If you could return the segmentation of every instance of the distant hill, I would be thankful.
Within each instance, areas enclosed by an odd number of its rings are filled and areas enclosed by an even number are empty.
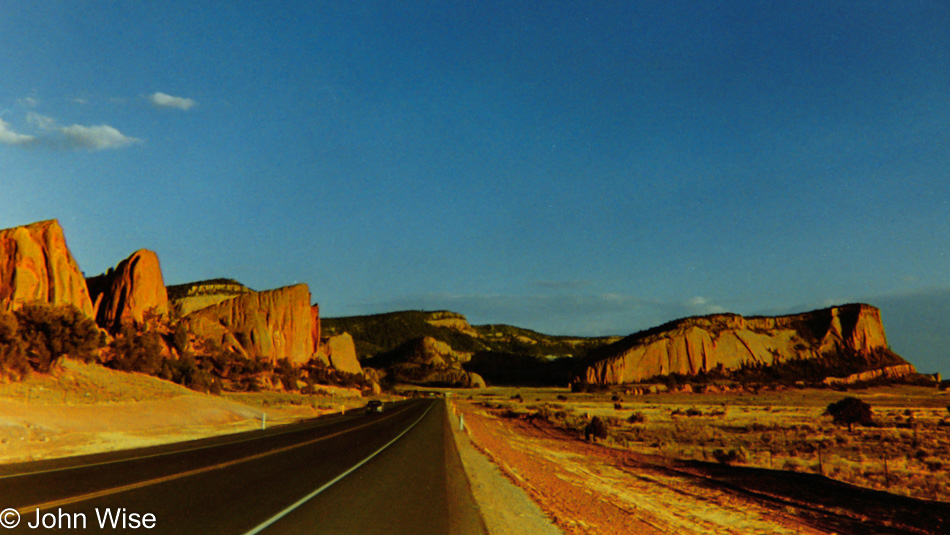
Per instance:
[[[436,347],[435,341],[443,344],[454,353],[466,354],[464,358],[447,359],[447,366],[460,365],[465,371],[478,374],[491,384],[567,384],[576,367],[590,351],[616,341],[621,337],[603,337],[591,338],[547,335],[527,329],[506,325],[470,325],[464,315],[449,311],[404,311],[383,314],[320,319],[322,328],[327,335],[349,332],[354,338],[359,359],[368,367],[391,369],[402,363],[410,362],[429,361],[438,355],[419,355],[428,348]]]
[[[631,383],[668,375],[693,376],[710,374],[766,382],[786,382],[790,380],[820,381],[825,376],[844,376],[894,366],[912,372],[914,368],[889,348],[878,308],[865,304],[851,304],[792,315],[769,317],[744,317],[734,314],[719,314],[681,319],[631,335],[613,344],[600,348],[589,356],[589,364],[576,379],[601,385]]]
[[[463,315],[449,311],[408,311],[374,315],[322,319],[326,333],[349,332],[355,338],[358,356],[365,366],[397,372],[399,380],[424,382],[424,370],[461,370],[481,376],[490,384],[533,385],[566,385],[574,381],[605,385],[657,380],[670,375],[693,381],[724,379],[741,382],[786,383],[802,380],[816,385],[829,376],[842,377],[887,368],[913,374],[914,368],[889,348],[878,308],[863,304],[851,304],[793,315],[769,317],[744,317],[734,314],[718,314],[680,319],[624,337],[591,338],[548,335],[509,325],[470,325]]]

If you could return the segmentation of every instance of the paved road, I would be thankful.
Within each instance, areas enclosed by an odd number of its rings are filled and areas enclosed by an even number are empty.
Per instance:
[[[65,532],[101,533],[99,516],[124,508],[126,529],[108,527],[107,532],[188,533],[203,534],[226,533],[429,534],[484,533],[484,527],[468,487],[448,425],[445,403],[440,400],[415,400],[390,405],[382,415],[365,415],[362,411],[275,429],[177,445],[60,461],[14,465],[0,468],[0,510],[17,509],[22,518],[13,533],[40,533],[58,530],[28,527],[36,522],[36,508],[47,526],[55,525]],[[141,522],[146,514],[154,515],[154,529],[133,529],[133,512]],[[0,513],[0,522],[13,518],[12,513]]]

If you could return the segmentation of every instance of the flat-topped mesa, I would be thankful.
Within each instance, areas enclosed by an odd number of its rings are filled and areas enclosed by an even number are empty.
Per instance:
[[[87,279],[90,295],[94,302],[95,318],[99,326],[112,333],[118,332],[123,325],[141,324],[147,311],[162,316],[168,315],[168,297],[157,255],[151,251],[143,249],[135,252],[106,273]]]
[[[236,296],[254,292],[251,289],[232,279],[213,279],[168,286],[169,309],[173,317],[180,318],[200,309],[228,300]]]
[[[312,357],[314,345],[309,288],[304,283],[268,291],[242,293],[232,298],[190,313],[181,320],[181,325],[186,331],[218,343],[224,348],[253,359],[266,359],[272,362],[285,358],[295,364],[305,363]]]
[[[629,336],[605,348],[598,359],[586,369],[584,378],[589,383],[612,384],[636,382],[660,375],[675,373],[689,375],[716,369],[736,370],[746,364],[770,365],[794,359],[833,359],[843,353],[861,358],[889,349],[878,309],[866,304],[852,304],[793,315],[772,317],[743,317],[732,313],[682,319]]]
[[[84,277],[68,247],[62,229],[57,220],[49,220],[0,231],[0,310],[13,310],[28,302],[37,301],[58,305],[63,304],[72,304],[90,318],[95,315]]]

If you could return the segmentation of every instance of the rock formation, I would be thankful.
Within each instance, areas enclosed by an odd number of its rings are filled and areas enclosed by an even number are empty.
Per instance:
[[[168,298],[158,258],[154,252],[142,249],[136,252],[106,273],[87,280],[89,291],[94,304],[95,318],[99,326],[114,334],[124,325],[143,322],[144,314],[148,311],[164,316],[168,314]]]
[[[901,377],[917,373],[915,367],[910,364],[893,366],[852,374],[846,377],[826,377],[823,381],[823,383],[830,386],[837,385],[847,385],[856,383],[862,381],[869,381],[883,377]],[[939,383],[939,380],[934,382]]]
[[[319,305],[314,303],[311,307],[311,329],[312,351],[315,354],[319,353],[321,340],[321,328],[319,312]]]
[[[268,291],[242,293],[232,298],[193,312],[182,318],[181,323],[185,330],[197,336],[215,341],[225,348],[250,358],[267,359],[273,362],[284,357],[296,364],[306,363],[313,354],[312,324],[309,288],[304,283]]]
[[[447,328],[455,330],[473,337],[477,337],[478,333],[468,322],[465,316],[451,311],[435,311],[427,314],[426,323],[433,326]]]
[[[587,368],[583,378],[589,383],[614,384],[636,382],[656,376],[673,373],[694,374],[720,367],[727,370],[737,369],[748,362],[768,365],[793,359],[822,358],[842,352],[866,356],[880,350],[887,350],[887,342],[878,309],[868,305],[854,304],[795,315],[774,317],[744,317],[732,314],[722,314],[678,320],[628,337],[605,348],[600,358]]]
[[[62,229],[56,219],[13,228],[0,230],[0,310],[14,310],[25,302],[39,301],[56,305],[72,304],[89,317],[94,317],[92,304],[83,275],[67,246]]]
[[[351,335],[347,333],[329,337],[324,341],[324,345],[329,361],[330,366],[342,372],[357,374],[361,374],[363,370],[357,358],[354,341]]]
[[[180,318],[193,312],[233,298],[240,295],[252,293],[253,291],[237,281],[230,279],[213,279],[171,286],[167,287],[170,311],[173,317]]]
[[[445,342],[429,337],[424,337],[409,341],[392,351],[378,355],[367,362],[368,365],[388,370],[397,381],[422,385],[468,387],[485,387],[485,382],[481,375],[463,370],[462,365],[472,359],[472,353],[457,351]]]

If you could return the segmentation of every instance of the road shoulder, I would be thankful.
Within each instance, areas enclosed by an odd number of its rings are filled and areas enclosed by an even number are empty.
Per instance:
[[[561,535],[562,531],[558,529],[536,503],[519,487],[515,485],[490,461],[475,448],[466,432],[460,429],[459,414],[455,409],[454,403],[450,403],[449,421],[452,425],[452,432],[462,464],[468,477],[473,497],[479,505],[481,514],[489,533],[493,535],[521,535],[527,533],[543,535]]]

